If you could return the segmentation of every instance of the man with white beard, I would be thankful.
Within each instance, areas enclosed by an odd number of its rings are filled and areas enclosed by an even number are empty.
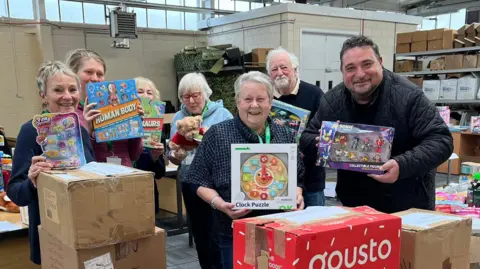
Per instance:
[[[268,74],[274,83],[274,97],[275,99],[303,109],[311,111],[308,121],[314,116],[319,106],[323,92],[319,87],[300,80],[298,74],[299,62],[297,57],[281,47],[273,50],[268,53],[266,66]],[[304,193],[305,206],[320,206],[325,204],[325,200],[323,191],[325,186],[325,172],[324,167],[316,166],[313,159],[313,163],[305,163],[305,167],[310,167],[305,172],[305,179],[304,183],[306,190]]]

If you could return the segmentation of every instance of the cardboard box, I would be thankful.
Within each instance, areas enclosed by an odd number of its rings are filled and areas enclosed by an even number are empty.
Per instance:
[[[29,219],[28,210],[28,206],[23,206],[25,207],[18,207],[20,208],[20,212],[21,220],[22,224],[27,225],[29,225]]]
[[[430,61],[430,70],[434,70],[432,71],[439,70],[445,70],[446,68],[446,66],[445,57],[441,57],[434,60]]]
[[[411,52],[411,44],[397,44],[396,47],[396,53],[407,53]]]
[[[477,66],[478,55],[464,55],[463,62],[463,67],[464,69],[471,68],[476,68]]]
[[[454,48],[461,48],[465,47],[465,41],[463,40],[455,39],[454,42]]]
[[[476,33],[480,30],[479,26],[480,28],[480,23],[472,23],[472,24],[468,26],[465,30],[465,31],[467,34],[471,34],[476,35]]]
[[[154,235],[145,238],[96,248],[76,250],[64,244],[39,226],[39,233],[41,248],[42,268],[69,269],[114,269],[151,268],[166,269],[166,254],[165,231],[156,227]]]
[[[479,79],[473,75],[467,75],[458,79],[457,92],[457,100],[472,100],[476,99],[476,97],[480,83]]]
[[[412,72],[414,71],[415,61],[413,60],[398,60],[396,61],[395,62],[395,72]]]
[[[440,80],[424,80],[423,83],[422,89],[426,97],[431,100],[437,100],[439,99],[440,91],[440,87],[441,83]]]
[[[260,269],[277,268],[285,269],[302,268],[336,268],[340,269],[353,268],[367,268],[371,269],[398,268],[400,253],[400,241],[401,223],[398,217],[378,212],[368,207],[347,208],[339,207],[309,207],[305,210],[294,212],[282,213],[247,219],[237,220],[233,222],[234,236],[234,269],[249,269],[256,268]]]
[[[396,44],[408,44],[412,42],[412,37],[413,33],[412,32],[408,32],[406,33],[398,33],[397,35]]]
[[[415,84],[421,88],[423,88],[423,83],[424,79],[423,76],[421,77],[408,77],[408,80]]]
[[[457,55],[449,55],[445,56],[446,67],[444,67],[448,70],[461,69],[463,68],[463,56],[465,55],[459,54]]]
[[[443,38],[444,31],[447,29],[443,28],[439,28],[441,29],[436,29],[427,31],[427,39],[428,41],[437,40],[442,40]]]
[[[457,31],[459,35],[465,35],[466,33],[466,31],[465,31],[470,25],[471,24],[466,24],[464,25],[459,29]]]
[[[267,55],[270,50],[274,50],[271,48],[254,48],[256,49],[252,49],[252,62],[257,63],[266,63],[266,59]]]
[[[458,83],[458,79],[447,79],[445,80],[441,80],[440,83],[440,89],[439,100],[456,100],[457,89]]]
[[[470,264],[470,244],[472,228],[472,222],[471,218],[431,211],[414,209],[393,214],[402,218],[401,261],[402,268],[422,269],[431,268],[468,268]]]
[[[428,41],[428,43],[427,47],[428,51],[440,50],[443,49],[443,40],[435,40],[431,41]]]
[[[79,169],[71,170],[45,172],[40,174],[38,180],[38,191],[41,222],[44,230],[61,240],[64,244],[76,249],[91,248],[133,240],[153,235],[155,226],[154,212],[153,173],[112,164],[92,162]]]
[[[427,41],[428,39],[428,31],[416,31],[412,33],[412,43],[417,42],[423,41]]]
[[[470,248],[470,263],[480,263],[480,236],[473,236],[471,237]]]
[[[427,51],[427,41],[421,41],[419,42],[415,42],[411,43],[411,52],[422,52]]]

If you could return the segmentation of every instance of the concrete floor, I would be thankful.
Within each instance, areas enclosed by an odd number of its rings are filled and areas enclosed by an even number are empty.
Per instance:
[[[190,248],[188,244],[188,234],[182,234],[177,236],[167,237],[166,241],[167,247],[167,269],[201,269],[198,263],[197,254],[195,248]],[[447,181],[447,174],[437,174],[436,179],[436,183],[437,187],[445,185]],[[327,199],[327,205],[332,206],[339,205],[339,202],[334,199]],[[336,178],[336,174],[335,170],[330,170],[330,168],[327,172],[327,178]],[[451,176],[450,182],[458,182],[458,176]]]

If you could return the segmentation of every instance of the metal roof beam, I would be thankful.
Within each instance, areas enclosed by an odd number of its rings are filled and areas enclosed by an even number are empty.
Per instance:
[[[465,8],[469,9],[470,8],[476,8],[480,7],[480,1],[460,0],[448,0],[446,1],[442,1],[437,4],[434,4],[430,6],[422,6],[414,8],[407,10],[408,15],[420,16],[424,17],[438,15],[455,12],[461,9]]]
[[[238,12],[226,10],[221,10],[210,8],[193,7],[185,6],[168,5],[162,4],[151,3],[141,2],[135,2],[116,0],[103,0],[105,1],[97,0],[66,0],[73,2],[79,2],[99,4],[110,5],[114,5],[118,6],[123,3],[126,7],[156,9],[176,11],[202,13],[227,15],[236,13]]]

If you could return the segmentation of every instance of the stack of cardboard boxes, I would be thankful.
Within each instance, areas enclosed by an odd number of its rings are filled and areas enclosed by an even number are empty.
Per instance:
[[[354,208],[334,207],[310,207],[303,211],[284,213],[234,221],[234,269],[258,269],[279,268],[283,269],[306,268],[423,268],[469,268],[471,260],[470,252],[471,248],[472,219],[465,217],[435,212],[414,209],[391,215],[380,213],[366,206]],[[478,251],[478,245],[474,245]]]
[[[452,49],[454,46],[454,40],[457,35],[457,31],[452,29],[447,29],[444,28],[427,31],[417,31],[413,32],[401,33],[397,34],[397,40],[396,53],[402,53],[419,52],[439,50],[446,49]]]
[[[474,23],[472,24],[467,24],[461,27],[458,31],[458,35],[455,40],[454,43],[454,47],[457,48],[467,47],[480,46],[480,24],[478,23]]]
[[[120,269],[143,268],[166,268],[165,235],[163,230],[155,227],[154,211],[153,178],[152,173],[110,164],[90,163],[81,168],[67,171],[55,171],[40,174],[38,180],[38,190],[41,224],[39,228],[42,262],[43,268],[77,269],[82,268],[111,268]]]

